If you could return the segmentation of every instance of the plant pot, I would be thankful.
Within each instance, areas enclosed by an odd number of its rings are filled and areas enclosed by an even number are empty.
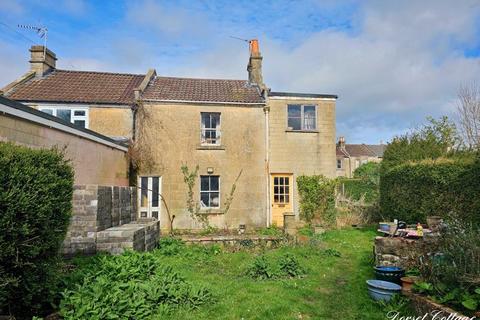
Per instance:
[[[405,276],[405,271],[403,268],[390,266],[376,266],[378,267],[374,267],[376,279],[379,280],[390,282],[397,284],[401,284],[401,280],[400,279]]]
[[[427,224],[429,228],[430,229],[432,230],[437,228],[443,221],[443,219],[439,216],[428,216],[427,219]]]
[[[402,286],[402,290],[404,291],[408,291],[410,292],[414,283],[417,281],[418,281],[419,277],[415,276],[407,276],[401,278]]]
[[[389,301],[393,295],[401,292],[401,287],[397,284],[385,281],[377,280],[367,280],[368,291],[371,298],[377,301]]]
[[[382,231],[389,232],[390,228],[390,223],[388,222],[380,222],[379,225],[379,229]]]

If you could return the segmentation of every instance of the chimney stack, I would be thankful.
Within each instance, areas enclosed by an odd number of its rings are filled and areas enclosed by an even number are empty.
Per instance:
[[[338,145],[341,149],[345,149],[345,139],[342,135],[341,137],[339,137],[338,141]]]
[[[33,45],[30,49],[31,54],[30,65],[30,70],[35,72],[37,77],[41,77],[52,70],[54,70],[56,66],[56,61],[57,59],[55,54],[47,48],[43,46],[39,45]]]
[[[259,46],[257,38],[249,41],[250,52],[250,56],[249,61],[247,68],[249,79],[250,84],[259,86],[262,90],[263,89],[267,88],[263,82],[262,69],[262,57],[259,50]]]

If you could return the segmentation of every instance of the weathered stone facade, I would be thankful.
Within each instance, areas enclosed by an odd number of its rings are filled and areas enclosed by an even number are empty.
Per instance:
[[[181,169],[184,164],[192,171],[199,165],[199,175],[211,174],[220,176],[220,208],[202,211],[208,218],[211,225],[220,228],[238,228],[241,223],[251,227],[262,227],[267,225],[266,168],[265,159],[266,153],[265,138],[265,114],[262,106],[241,106],[149,103],[144,105],[148,114],[148,136],[144,136],[141,143],[150,145],[154,167],[141,169],[139,176],[162,176],[161,190],[172,215],[175,215],[174,227],[180,229],[200,229],[202,224],[191,218],[187,208],[187,189]],[[221,143],[217,146],[202,146],[200,141],[201,119],[201,112],[220,112],[221,130]],[[237,184],[230,210],[225,214],[225,202],[237,177],[242,172]],[[162,230],[168,230],[168,221],[166,209],[162,207],[160,219]],[[199,177],[195,180],[194,201],[199,201]],[[209,167],[214,173],[207,173]]]

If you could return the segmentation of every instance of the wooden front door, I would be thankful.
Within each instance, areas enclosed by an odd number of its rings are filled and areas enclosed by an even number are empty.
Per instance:
[[[292,212],[292,192],[293,174],[271,174],[271,183],[272,219],[272,224],[279,227],[283,227],[283,215],[288,212]]]

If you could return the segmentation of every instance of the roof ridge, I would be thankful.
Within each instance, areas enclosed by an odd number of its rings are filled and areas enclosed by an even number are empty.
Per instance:
[[[155,79],[159,78],[170,79],[175,79],[194,80],[204,80],[223,81],[231,81],[244,82],[248,82],[248,80],[236,79],[228,79],[210,78],[203,78],[187,77],[183,77],[165,76],[158,76],[158,74],[155,78]]]
[[[145,74],[125,73],[116,72],[98,71],[78,70],[72,70],[58,69],[54,69],[51,73],[58,72],[56,71],[62,72],[81,73],[89,73],[100,74],[119,75],[134,76],[138,76],[145,77]]]

